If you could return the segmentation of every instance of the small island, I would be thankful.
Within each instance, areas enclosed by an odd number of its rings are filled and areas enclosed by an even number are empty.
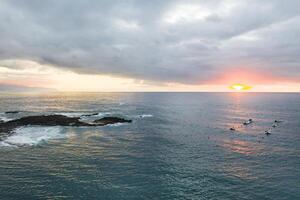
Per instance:
[[[6,122],[0,121],[0,141],[4,139],[6,137],[12,134],[13,134],[13,130],[19,127],[24,126],[32,125],[45,126],[71,126],[75,127],[84,126],[102,126],[119,123],[129,123],[133,122],[130,120],[118,117],[105,117],[95,120],[91,123],[80,121],[80,117],[69,117],[62,115],[41,115],[39,116],[28,116]]]

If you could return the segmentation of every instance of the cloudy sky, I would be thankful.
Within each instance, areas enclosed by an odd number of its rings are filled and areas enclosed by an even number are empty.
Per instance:
[[[183,0],[121,0],[0,0],[0,88],[22,87],[47,88],[63,91],[228,91],[228,85],[239,83],[253,86],[253,91],[300,91],[300,0],[199,0],[195,1]]]

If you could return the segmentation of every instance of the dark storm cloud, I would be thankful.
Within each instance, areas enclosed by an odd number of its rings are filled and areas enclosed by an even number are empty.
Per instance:
[[[174,1],[162,1],[158,0],[148,1],[116,1],[104,0],[100,1],[84,0],[1,0],[0,5],[0,59],[22,59],[31,60],[73,70],[79,73],[94,73],[109,74],[158,81],[172,81],[184,83],[199,83],[207,81],[231,69],[238,68],[263,71],[273,76],[283,77],[298,80],[300,73],[299,67],[300,33],[300,2],[296,0],[250,0]]]

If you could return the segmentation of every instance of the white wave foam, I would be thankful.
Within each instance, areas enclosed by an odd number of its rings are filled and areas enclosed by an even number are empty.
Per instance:
[[[54,113],[58,115],[62,115],[68,117],[79,117],[87,113],[73,112],[60,112],[58,113]]]
[[[98,114],[82,112],[58,112],[54,114],[61,115],[68,117],[80,117],[82,119],[93,118],[98,117],[102,117],[112,114],[109,112],[99,112]]]
[[[111,127],[117,127],[122,126],[127,124],[129,123],[116,123],[112,124],[109,124],[104,126]]]
[[[104,112],[106,113],[99,113],[94,115],[94,114],[91,115],[87,114],[90,116],[82,116],[80,117],[80,121],[84,122],[91,123],[96,119],[98,119],[106,116],[112,114],[108,112]]]
[[[10,118],[3,116],[0,117],[0,122],[1,120],[5,122],[9,121],[14,120],[14,118]]]
[[[62,133],[61,129],[63,128],[59,127],[45,127],[33,126],[29,126],[27,127],[22,127],[15,129],[13,134],[0,143],[1,146],[23,146],[27,145],[30,146],[39,144],[40,142],[44,142],[53,139],[63,138],[64,136]]]
[[[104,113],[99,112],[98,115],[94,115],[97,117],[102,117],[112,114],[109,112],[102,112]]]
[[[0,147],[13,147],[15,145],[11,145],[5,142],[6,141],[1,141],[0,143]]]
[[[140,117],[138,118],[146,118],[153,117],[153,115],[149,114],[143,114],[138,116]]]

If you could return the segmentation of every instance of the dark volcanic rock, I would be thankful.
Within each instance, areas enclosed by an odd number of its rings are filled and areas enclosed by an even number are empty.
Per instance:
[[[5,114],[16,114],[20,112],[21,111],[9,111],[5,112]]]
[[[90,114],[80,115],[83,117],[88,117],[98,115],[100,113],[94,113]]]
[[[12,120],[5,123],[3,124],[10,124],[18,126],[33,125],[56,126],[59,126],[57,125],[64,126],[89,126],[90,124],[83,122],[79,121],[80,118],[76,117],[69,117],[61,115],[42,115],[40,116],[31,116],[23,117],[19,119]]]
[[[122,118],[114,117],[105,117],[101,119],[95,120],[92,124],[85,122],[80,121],[80,117],[69,117],[61,115],[43,115],[41,116],[29,116],[5,122],[0,122],[0,141],[5,137],[9,136],[13,131],[16,128],[23,126],[31,125],[50,126],[102,126],[110,124],[119,123],[131,122],[131,120],[127,120]]]
[[[105,125],[119,123],[131,123],[132,121],[133,120],[128,120],[123,118],[115,117],[105,117],[94,121],[95,124],[98,125]]]
[[[19,127],[22,126],[32,125],[51,126],[94,126],[94,125],[87,123],[79,121],[79,118],[65,117],[67,116],[59,115],[49,115],[47,116],[44,115],[40,116],[29,116],[18,119],[13,120],[2,123],[0,123],[0,136],[3,135],[9,135],[14,129]],[[1,141],[1,136],[0,139]]]

